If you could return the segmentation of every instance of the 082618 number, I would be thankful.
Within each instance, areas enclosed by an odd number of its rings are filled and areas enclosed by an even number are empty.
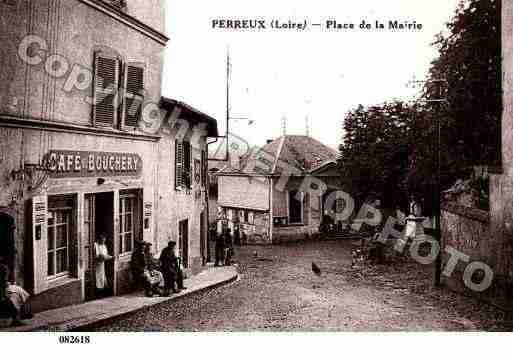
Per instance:
[[[59,344],[87,344],[91,343],[90,336],[80,336],[66,335],[62,335],[60,336],[59,337]]]

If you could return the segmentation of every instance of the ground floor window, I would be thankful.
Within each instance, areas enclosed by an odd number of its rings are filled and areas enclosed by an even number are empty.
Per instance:
[[[135,233],[134,225],[136,216],[136,194],[126,194],[120,195],[119,208],[119,222],[120,226],[119,237],[119,246],[121,254],[131,252],[133,248],[134,239]]]
[[[70,258],[72,241],[73,221],[73,208],[72,201],[65,198],[54,198],[49,201],[49,207],[47,221],[47,276],[51,277],[68,274],[70,271]]]

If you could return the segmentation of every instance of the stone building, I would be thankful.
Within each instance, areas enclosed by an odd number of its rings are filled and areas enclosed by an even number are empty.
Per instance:
[[[502,139],[502,163],[500,168],[491,167],[483,174],[489,178],[489,197],[490,207],[487,211],[475,208],[466,196],[460,196],[452,201],[444,203],[442,209],[442,248],[443,268],[445,268],[452,255],[446,250],[451,247],[468,257],[459,260],[451,275],[442,275],[443,283],[453,289],[482,299],[511,310],[513,301],[513,143],[512,139],[513,131],[513,46],[512,42],[513,26],[513,3],[509,1],[502,1],[502,35],[503,109],[501,125]],[[487,278],[492,278],[482,271],[472,271],[476,266],[470,264],[481,261],[490,268],[493,275],[491,285],[478,286]],[[472,289],[473,283],[477,284],[478,290]]]
[[[317,236],[322,215],[328,213],[333,208],[324,208],[324,200],[329,193],[340,188],[340,179],[336,170],[336,151],[324,145],[311,137],[287,135],[269,142],[260,149],[255,149],[241,160],[240,166],[229,166],[217,173],[218,188],[218,202],[221,212],[221,223],[225,223],[231,228],[233,233],[245,238],[247,243],[275,243]]]
[[[207,135],[218,136],[215,120],[182,103],[161,97],[163,53],[168,38],[164,34],[164,0],[101,1],[97,0],[21,0],[0,2],[0,34],[3,52],[0,74],[0,255],[12,269],[12,279],[32,292],[34,312],[77,303],[95,298],[93,243],[100,233],[107,233],[109,253],[115,257],[107,265],[107,276],[115,295],[130,291],[129,263],[135,240],[142,239],[153,244],[153,253],[158,254],[170,237],[176,239],[185,266],[196,273],[203,263],[202,250],[206,243],[201,226],[206,230],[204,215],[206,200],[202,168],[206,168],[204,153]],[[169,126],[170,111],[180,109],[183,126]],[[187,128],[186,133],[179,136],[176,127]]]

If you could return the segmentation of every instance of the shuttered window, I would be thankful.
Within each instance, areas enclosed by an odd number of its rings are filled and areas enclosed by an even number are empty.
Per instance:
[[[110,57],[101,53],[95,53],[94,99],[93,120],[94,126],[115,127],[117,123],[118,97],[120,61],[114,57]]]
[[[144,70],[142,67],[132,64],[125,64],[124,81],[123,110],[123,126],[133,127],[137,127],[140,119],[142,104],[144,99],[143,95],[144,83]]]
[[[189,142],[183,142],[184,156],[183,155],[184,163],[183,161],[184,184],[187,189],[191,188],[192,181],[191,164],[191,147]]]
[[[184,188],[189,189],[191,188],[191,146],[189,142],[185,141],[180,141],[176,140],[175,143],[175,188],[180,189]]]
[[[180,141],[175,141],[175,189],[179,189],[183,187],[183,160],[184,156],[183,151],[183,143]]]

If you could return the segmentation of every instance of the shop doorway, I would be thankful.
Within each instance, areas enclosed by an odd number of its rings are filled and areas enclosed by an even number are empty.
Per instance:
[[[5,213],[0,212],[0,261],[7,265],[9,267],[10,273],[9,281],[14,281],[15,259],[16,248],[15,247],[15,223],[14,218],[9,215]]]
[[[94,244],[97,239],[103,233],[106,235],[107,241],[106,243],[109,255],[114,255],[114,195],[112,191],[106,193],[90,194],[85,195],[84,221],[85,239],[85,248],[84,252],[87,257],[87,266],[85,272],[85,294],[86,300],[92,300],[97,299],[98,295],[96,288],[96,271],[95,248]],[[105,264],[105,272],[107,280],[107,285],[109,289],[105,292],[112,295],[114,286],[114,261],[107,261]]]
[[[203,211],[200,216],[200,253],[202,260],[202,266],[206,265],[207,261],[206,249],[207,247],[207,236],[206,229],[207,231],[205,217],[206,212],[204,211]]]
[[[184,268],[188,268],[188,255],[189,251],[188,228],[188,219],[179,222],[179,249],[181,260],[183,262],[181,262]]]

